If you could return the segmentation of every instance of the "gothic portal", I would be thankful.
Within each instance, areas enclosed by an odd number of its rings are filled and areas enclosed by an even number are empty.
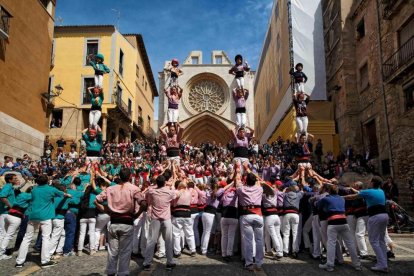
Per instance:
[[[183,139],[194,144],[209,141],[224,144],[228,142],[231,137],[229,130],[235,127],[235,106],[232,95],[232,91],[236,86],[234,76],[228,73],[234,62],[228,57],[224,51],[213,51],[211,55],[211,63],[204,65],[201,51],[192,51],[188,57],[182,62],[180,62],[180,66],[184,74],[178,78],[178,83],[183,89],[183,94],[179,109],[179,120],[182,126],[186,128]],[[164,89],[168,86],[170,75],[165,71],[159,73],[159,96],[159,106],[158,125],[161,126],[167,122],[167,117],[168,101],[164,94]],[[254,129],[254,96],[253,85],[255,72],[251,71],[245,74],[245,88],[249,90],[250,94],[246,104],[247,125]],[[170,61],[166,61],[166,65]]]

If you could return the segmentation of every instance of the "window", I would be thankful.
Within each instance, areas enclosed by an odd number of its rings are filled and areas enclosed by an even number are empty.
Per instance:
[[[54,66],[55,48],[55,40],[52,41],[51,57],[51,66]]]
[[[359,70],[359,78],[360,91],[364,90],[365,89],[369,86],[368,66],[368,65],[366,62]]]
[[[279,52],[281,45],[281,38],[279,33],[277,36],[277,49]]]
[[[142,117],[142,110],[141,106],[138,106],[138,116],[141,117]]]
[[[118,85],[117,88],[116,101],[119,105],[120,104],[122,103],[122,92],[123,92],[121,87]]]
[[[269,113],[270,111],[270,91],[268,90],[266,94],[266,112]]]
[[[197,57],[191,57],[192,64],[194,65],[199,64],[199,58]]]
[[[358,23],[356,28],[357,36],[357,40],[358,40],[362,39],[365,35],[365,29],[364,18],[362,18],[359,23]]]
[[[52,112],[52,117],[50,123],[50,128],[60,128],[62,127],[63,111],[64,110],[58,109],[54,109]]]
[[[86,45],[86,52],[85,61],[85,65],[89,65],[88,59],[87,61],[89,55],[91,55],[96,56],[94,55],[98,54],[99,48],[99,41],[97,40],[87,40]]]
[[[414,84],[410,84],[412,85],[404,89],[405,103],[405,110],[408,111],[413,109],[414,107]]]
[[[91,100],[89,94],[88,87],[93,87],[94,85],[94,78],[84,78],[83,83],[83,97],[82,104],[90,104],[91,102]]]
[[[374,118],[373,120],[372,120],[366,124],[365,123],[365,128],[368,139],[368,147],[370,152],[373,157],[378,156],[378,144],[376,128],[376,123]]]
[[[145,92],[147,89],[147,82],[145,82]]]
[[[53,14],[53,2],[50,0],[40,0],[41,4],[42,4],[49,14],[50,15],[52,16]]]
[[[128,114],[131,115],[132,111],[132,103],[131,99],[128,99]]]
[[[151,119],[149,115],[147,116],[148,122],[148,126],[147,124],[148,130],[151,128]]]
[[[215,64],[222,64],[222,56],[221,55],[217,55],[216,57],[215,55]]]
[[[414,16],[409,22],[404,25],[398,33],[399,45],[400,47],[406,43],[408,41],[414,36]]]
[[[144,80],[145,82],[144,77],[144,75],[142,78],[142,86],[144,86]]]
[[[8,11],[6,10],[0,4],[0,38],[7,39],[9,36],[9,34],[10,18],[13,18],[12,17]]]
[[[124,54],[122,50],[120,50],[119,59],[119,72],[122,77],[123,75],[123,66],[124,58]]]
[[[48,92],[51,92],[52,85],[52,81],[53,77],[51,76],[49,77],[48,86]]]
[[[139,78],[139,69],[140,69],[138,65],[136,65],[136,74],[138,80]]]

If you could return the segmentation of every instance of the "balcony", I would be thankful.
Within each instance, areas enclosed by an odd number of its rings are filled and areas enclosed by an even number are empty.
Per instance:
[[[117,108],[127,117],[130,119],[132,119],[132,112],[128,107],[128,106],[120,97],[116,97],[116,100],[115,100]]]
[[[404,44],[393,54],[392,54],[390,58],[384,62],[383,67],[383,74],[384,80],[389,83],[395,82],[407,75],[413,69],[414,65],[414,36],[413,36]]]
[[[397,14],[405,0],[381,0],[382,7],[383,11],[382,10],[383,19],[388,20],[392,19],[393,16]]]

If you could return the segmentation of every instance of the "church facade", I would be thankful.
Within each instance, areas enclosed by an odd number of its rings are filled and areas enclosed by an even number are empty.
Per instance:
[[[183,89],[183,93],[179,109],[179,119],[181,126],[185,128],[183,139],[184,140],[193,144],[198,144],[204,142],[214,142],[224,144],[228,142],[231,137],[230,129],[232,129],[236,126],[235,105],[232,94],[232,90],[237,86],[234,76],[228,73],[235,62],[228,57],[224,51],[211,51],[211,63],[203,63],[203,56],[201,51],[192,51],[180,66],[184,74],[178,78],[178,84]],[[158,125],[161,126],[167,123],[168,100],[164,93],[164,89],[168,87],[170,77],[167,71],[159,72],[159,106]],[[249,96],[246,104],[247,126],[254,128],[254,93],[253,88],[255,72],[251,70],[245,74],[245,88],[249,90]],[[166,61],[165,68],[170,61]]]

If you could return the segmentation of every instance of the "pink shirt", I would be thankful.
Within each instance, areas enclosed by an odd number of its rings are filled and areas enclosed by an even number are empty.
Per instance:
[[[190,203],[192,198],[191,191],[187,189],[183,189],[181,190],[177,190],[175,191],[176,197],[173,204],[174,207],[177,206],[181,205],[190,206]]]
[[[160,188],[155,188],[149,190],[146,196],[147,204],[152,206],[151,217],[152,219],[167,220],[171,218],[171,212],[170,210],[172,201],[176,198],[175,192],[168,187],[164,187]]]
[[[197,205],[198,203],[198,193],[194,188],[190,188],[189,190],[191,194],[191,199],[190,204]]]
[[[139,205],[144,198],[138,187],[128,182],[109,187],[100,193],[96,198],[100,203],[107,199],[109,209],[113,212],[123,214],[134,214],[138,213],[139,209]]]
[[[196,192],[197,190],[198,196],[198,200],[197,204],[200,205],[205,205],[207,201],[207,196],[206,191],[202,191],[196,187],[195,188]]]
[[[244,207],[256,205],[261,205],[262,197],[263,193],[263,189],[262,187],[257,185],[252,185],[254,186],[243,186],[236,189],[236,193],[238,197],[238,201],[240,206],[246,206]]]

